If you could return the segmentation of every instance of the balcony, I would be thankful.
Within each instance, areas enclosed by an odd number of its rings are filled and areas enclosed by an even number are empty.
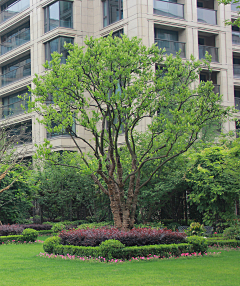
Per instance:
[[[232,31],[232,43],[235,45],[240,45],[240,32]]]
[[[154,0],[153,13],[158,15],[170,17],[176,18],[180,18],[184,19],[184,5],[182,4],[157,0]]]
[[[236,108],[239,112],[240,110],[240,97],[236,97],[234,98],[235,100],[235,110]]]
[[[240,78],[240,64],[233,64],[233,73],[235,78]]]
[[[11,71],[6,73],[1,76],[1,85],[2,87],[12,83],[23,78],[31,75],[31,63],[28,63],[24,65]]]
[[[201,59],[205,58],[206,51],[207,53],[208,51],[208,54],[212,56],[212,61],[214,62],[218,62],[218,48],[210,46],[200,45],[199,46],[199,59]]]
[[[6,21],[12,17],[16,15],[26,9],[30,6],[30,0],[20,0],[16,2],[15,2],[0,13],[0,24]]]
[[[214,86],[213,91],[215,94],[219,93],[220,95],[220,85],[214,84],[213,83]]]
[[[200,22],[205,23],[213,25],[217,25],[217,11],[211,9],[199,8],[198,6],[197,11],[198,22]]]
[[[240,10],[236,7],[240,6],[240,3],[232,3],[231,6],[231,10],[235,12],[239,11]]]
[[[7,41],[2,43],[0,46],[1,46],[1,53],[0,55],[2,55],[24,44],[30,41],[30,29],[24,30],[26,31],[21,32]]]
[[[171,54],[176,55],[177,51],[178,53],[181,48],[181,51],[180,56],[184,58],[185,58],[185,43],[176,41],[173,41],[161,39],[156,39],[155,37],[155,42],[160,50],[165,48],[167,54],[169,55]]]

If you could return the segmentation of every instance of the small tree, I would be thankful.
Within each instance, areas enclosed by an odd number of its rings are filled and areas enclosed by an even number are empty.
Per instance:
[[[24,123],[17,123],[11,122],[7,117],[0,123],[0,194],[5,191],[10,189],[10,188],[27,169],[29,165],[28,163],[26,164],[25,158],[31,150],[32,145],[26,144],[31,141],[32,132],[28,133],[27,130],[28,126]],[[11,172],[11,176],[4,182],[5,177]]]
[[[125,34],[120,38],[110,36],[106,38],[92,39],[85,39],[86,47],[67,45],[70,54],[66,64],[60,64],[61,55],[53,53],[53,60],[44,65],[46,69],[44,77],[36,75],[34,80],[35,88],[31,90],[36,99],[32,104],[32,108],[44,117],[40,121],[47,127],[48,131],[60,132],[64,129],[68,131],[81,155],[86,170],[90,172],[94,181],[109,198],[115,226],[120,229],[130,229],[134,223],[137,203],[140,190],[160,171],[166,163],[188,150],[196,141],[204,126],[215,120],[221,120],[229,114],[229,109],[221,107],[221,95],[213,92],[214,87],[211,81],[207,82],[201,82],[196,89],[192,89],[192,84],[198,80],[202,62],[195,61],[193,57],[188,61],[183,61],[178,54],[175,58],[168,56],[163,61],[163,52],[154,45],[149,48],[142,45],[140,40],[136,38],[129,39]],[[78,131],[74,132],[71,127],[75,123],[82,130],[86,130],[91,136],[91,141]],[[154,166],[147,179],[143,175],[143,167]],[[50,97],[53,104],[45,104]],[[89,153],[85,152],[88,148]]]

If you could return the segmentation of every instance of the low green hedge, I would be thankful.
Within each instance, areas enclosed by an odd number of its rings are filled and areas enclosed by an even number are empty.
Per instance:
[[[108,255],[106,257],[106,252],[103,246],[93,247],[77,246],[56,244],[50,249],[49,249],[51,253],[62,255],[70,254],[71,255],[79,256],[103,257],[107,259],[115,258],[118,259],[129,259],[133,257],[153,255],[157,255],[161,257],[167,257],[171,254],[177,256],[183,253],[191,253],[195,251],[193,245],[185,243],[181,244],[157,245],[138,246],[118,248],[112,248],[111,251],[108,251]],[[48,244],[52,242],[46,240],[43,247],[44,247],[45,252],[48,247]]]
[[[214,246],[216,245],[220,247],[226,246],[231,247],[240,247],[240,240],[228,239],[230,240],[207,240],[208,244],[208,246]]]
[[[38,235],[53,234],[53,231],[51,230],[41,230],[37,231],[38,233]]]
[[[25,229],[22,234],[23,235],[14,235],[4,236],[0,236],[0,244],[8,242],[13,242],[11,241],[20,242],[33,242],[37,239],[38,235],[37,231],[32,229]]]

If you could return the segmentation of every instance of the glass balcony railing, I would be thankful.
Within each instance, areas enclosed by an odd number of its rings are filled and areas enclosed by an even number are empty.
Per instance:
[[[167,54],[169,55],[171,54],[176,55],[177,51],[178,53],[180,49],[181,51],[180,56],[183,57],[185,57],[185,43],[176,41],[173,41],[161,39],[156,39],[155,37],[155,42],[160,50],[165,48]]]
[[[236,97],[234,98],[235,100],[235,109],[239,110],[240,112],[240,97]]]
[[[240,64],[233,64],[233,73],[235,78],[240,78]]]
[[[19,33],[19,34],[4,42],[0,45],[1,47],[1,55],[2,55],[24,44],[30,41],[30,29],[28,29],[24,31]]]
[[[219,93],[220,95],[220,85],[214,84],[213,92],[216,94]]]
[[[197,13],[198,21],[199,22],[205,23],[213,25],[217,25],[217,11],[209,9],[201,8],[198,7],[197,9]]]
[[[159,15],[170,17],[179,18],[184,18],[184,5],[182,4],[158,0],[154,0],[153,13]]]
[[[231,10],[236,12],[240,10],[236,7],[240,6],[240,3],[232,3],[231,6]]]
[[[208,54],[212,56],[212,61],[214,62],[218,62],[218,48],[210,46],[200,45],[199,46],[199,59],[201,59],[205,58],[206,51],[207,53],[208,51]]]
[[[240,45],[240,32],[232,31],[232,43],[236,45]]]
[[[23,78],[31,75],[31,63],[28,63],[24,65],[11,71],[6,73],[1,76],[1,83],[2,87],[12,83]]]
[[[2,23],[7,20],[19,13],[26,9],[30,6],[30,0],[20,0],[15,2],[0,13],[0,23]]]

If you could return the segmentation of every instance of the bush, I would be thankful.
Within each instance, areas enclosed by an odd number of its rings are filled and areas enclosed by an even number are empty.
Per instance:
[[[191,226],[186,230],[187,235],[189,236],[198,235],[196,236],[201,236],[206,232],[206,228],[205,230],[204,226],[197,222],[193,222],[189,225]]]
[[[60,238],[56,236],[52,236],[54,237],[50,237],[46,239],[43,245],[43,248],[45,252],[50,253],[54,253],[54,249],[56,246],[60,244]]]
[[[223,236],[227,238],[228,239],[234,239],[238,236],[240,235],[240,227],[239,225],[235,225],[225,229],[223,233]]]
[[[24,227],[19,225],[0,225],[0,236],[17,235],[22,233],[24,229]]]
[[[22,234],[24,241],[28,241],[28,242],[30,241],[35,242],[35,240],[36,240],[38,236],[38,232],[36,230],[32,229],[28,228],[30,229],[27,229],[23,230]]]
[[[65,225],[61,222],[54,224],[51,229],[52,232],[56,233],[61,231],[65,229],[66,229]]]
[[[171,255],[179,256],[183,253],[192,253],[193,249],[192,245],[184,243],[182,244],[159,245],[139,246],[141,247],[136,246],[120,248],[115,248],[111,254],[112,258],[119,259],[130,259],[133,257],[137,257],[142,256],[146,257],[149,255],[157,255],[161,257],[168,257]],[[85,247],[81,246],[61,245],[56,245],[51,253],[62,255],[67,255],[67,254],[79,256],[84,257],[82,256],[93,257],[102,257],[106,258],[110,256],[105,257],[102,254],[100,247]]]
[[[116,258],[117,254],[119,257],[121,250],[126,246],[119,241],[114,239],[109,239],[111,240],[107,240],[101,243],[98,249],[99,249],[99,256],[101,256],[109,260],[109,259]]]
[[[108,226],[112,227],[113,223],[111,222],[101,222],[99,223],[86,223],[82,224],[76,228],[79,229],[95,229],[103,227],[110,227]]]
[[[171,230],[163,229],[153,229],[149,228],[133,229],[127,232],[120,231],[116,228],[110,228],[104,227],[97,229],[81,229],[70,231],[63,231],[58,235],[61,239],[61,244],[65,245],[86,246],[99,246],[103,241],[111,239],[119,240],[123,244],[126,246],[142,246],[146,245],[167,244],[176,244],[181,243],[185,241],[186,234],[177,232],[172,232]]]
[[[199,252],[203,253],[207,251],[208,245],[207,239],[203,237],[195,236],[191,236],[187,238],[187,242],[191,244],[193,247],[193,251],[199,253]]]
[[[239,240],[235,240],[231,239],[233,240],[207,240],[208,246],[212,246],[223,247],[240,247],[240,242]]]

